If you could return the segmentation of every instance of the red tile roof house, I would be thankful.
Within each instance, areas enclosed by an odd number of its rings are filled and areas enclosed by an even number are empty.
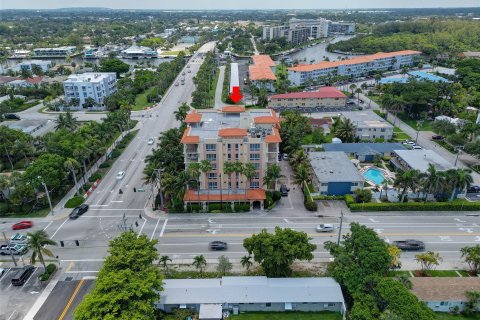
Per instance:
[[[342,108],[346,106],[347,96],[335,87],[321,87],[318,91],[308,92],[297,92],[273,95],[269,99],[268,107],[276,110],[279,109],[307,108],[326,107]]]
[[[466,294],[467,291],[480,291],[480,278],[476,277],[416,277],[410,279],[413,285],[412,292],[417,296],[419,300],[425,302],[429,308],[437,312],[449,312],[453,307],[458,307],[460,311],[463,310],[466,301],[468,301]]]
[[[252,63],[249,67],[249,78],[253,85],[259,88],[265,87],[266,91],[275,92],[274,84],[276,80],[275,71],[275,62],[267,55],[256,55],[252,57]]]
[[[312,130],[314,130],[318,128],[322,128],[325,133],[329,133],[330,131],[331,125],[332,127],[333,122],[331,118],[310,118],[309,120]]]

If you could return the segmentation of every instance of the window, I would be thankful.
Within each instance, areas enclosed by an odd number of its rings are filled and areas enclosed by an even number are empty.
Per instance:
[[[238,151],[239,149],[239,144],[235,144],[235,151]]]
[[[250,144],[250,151],[252,152],[256,152],[260,151],[260,144]]]
[[[257,181],[252,181],[250,184],[250,188],[253,189],[257,189],[261,186],[259,186],[259,182]]]
[[[214,144],[206,144],[206,151],[216,151],[216,145]]]
[[[216,171],[217,170],[217,166],[216,163],[212,163],[211,166],[212,164],[212,171]]]
[[[328,186],[328,183],[321,183],[321,186]]]
[[[230,151],[231,151],[231,144],[229,144],[231,143],[227,144],[227,150]]]
[[[208,172],[208,179],[216,179],[217,178],[217,174],[215,173],[210,172],[209,174]]]
[[[260,163],[255,163],[254,162],[255,170],[260,170]]]
[[[358,182],[352,182],[351,185],[354,186],[358,186]]]
[[[448,302],[446,301],[442,301],[441,303],[440,301],[440,306],[447,306],[448,304]]]
[[[386,132],[386,130],[387,129],[383,128],[382,127],[381,132]]]
[[[250,161],[253,161],[260,160],[260,154],[250,154]]]
[[[266,303],[266,307],[271,307],[271,303]]]
[[[217,182],[208,182],[208,189],[212,190],[213,189],[217,189]]]
[[[235,160],[239,160],[239,154],[237,153],[235,153]]]
[[[210,161],[216,161],[216,154],[206,154],[206,159]]]

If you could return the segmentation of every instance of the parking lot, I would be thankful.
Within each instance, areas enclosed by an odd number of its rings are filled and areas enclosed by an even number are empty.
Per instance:
[[[28,279],[23,286],[13,286],[10,280],[14,277],[15,273],[23,267],[21,262],[18,267],[10,268],[4,268],[6,271],[4,275],[0,278],[0,319],[11,320],[23,319],[42,291],[43,291],[47,284],[41,283],[38,278],[41,273],[42,275],[44,268],[42,267],[36,267],[32,275]]]

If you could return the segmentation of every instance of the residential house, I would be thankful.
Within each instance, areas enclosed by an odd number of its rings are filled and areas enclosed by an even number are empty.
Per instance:
[[[394,127],[388,122],[383,118],[379,116],[375,113],[371,111],[358,111],[354,112],[346,112],[342,113],[343,117],[350,120],[355,126],[355,137],[360,140],[369,141],[373,141],[376,139],[384,139],[384,141],[388,141],[392,139],[393,135]]]
[[[395,150],[405,150],[405,147],[400,143],[396,143],[386,142],[384,143],[331,143],[323,144],[324,150],[328,152],[333,151],[338,151],[345,152],[348,156],[353,157],[363,162],[372,162],[377,154],[382,157],[387,156],[393,156]]]
[[[275,91],[274,84],[276,80],[275,71],[275,62],[267,55],[256,55],[252,56],[252,63],[249,67],[249,78],[251,82],[255,86],[260,89],[264,88],[268,91],[273,92]]]

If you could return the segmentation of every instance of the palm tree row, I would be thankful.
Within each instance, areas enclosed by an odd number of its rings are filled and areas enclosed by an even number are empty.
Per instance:
[[[429,194],[433,194],[437,198],[445,198],[450,194],[450,200],[454,199],[456,193],[461,192],[472,185],[473,181],[470,169],[451,169],[444,171],[439,171],[430,163],[427,170],[424,174],[418,170],[411,169],[398,173],[394,182],[394,186],[397,187],[400,192],[399,200],[404,201],[406,193],[409,190],[413,192],[424,192],[424,202],[426,202],[427,196]]]

